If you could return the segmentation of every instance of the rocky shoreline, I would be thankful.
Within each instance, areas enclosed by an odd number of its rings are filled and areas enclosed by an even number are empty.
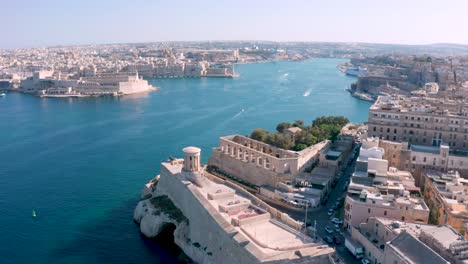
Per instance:
[[[174,237],[174,242],[183,252],[183,257],[178,257],[183,259],[183,262],[192,263],[214,263],[210,260],[211,252],[206,252],[206,247],[204,248],[198,243],[193,241],[188,237],[189,221],[172,201],[168,194],[157,188],[159,175],[145,185],[141,193],[140,200],[135,209],[133,218],[135,223],[139,225],[141,233],[147,238],[154,239],[167,228],[171,226],[175,228],[173,233]]]

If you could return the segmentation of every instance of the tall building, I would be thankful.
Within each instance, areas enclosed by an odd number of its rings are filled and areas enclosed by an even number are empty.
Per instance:
[[[369,109],[368,129],[369,136],[378,137],[382,139],[413,144],[429,146],[440,146],[442,143],[448,145],[451,149],[461,151],[468,151],[468,105],[466,99],[459,99],[455,100],[443,98],[415,97],[408,97],[400,95],[394,95],[390,96],[380,96],[375,103]]]

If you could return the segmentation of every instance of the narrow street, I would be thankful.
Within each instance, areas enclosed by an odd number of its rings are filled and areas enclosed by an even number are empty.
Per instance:
[[[348,183],[354,170],[355,160],[351,165],[346,167],[341,176],[336,186],[330,192],[327,203],[320,208],[314,211],[307,211],[307,222],[314,226],[314,221],[316,221],[317,235],[322,240],[327,236],[332,237],[336,235],[340,238],[341,242],[340,244],[330,243],[328,245],[335,248],[338,256],[347,263],[357,264],[362,262],[359,260],[355,259],[353,255],[345,248],[342,225],[340,225],[340,232],[335,232],[335,226],[331,221],[332,218],[336,217],[343,221],[344,211],[344,204],[339,208],[330,216],[328,214],[328,210],[333,207],[338,199],[346,196],[346,190],[342,188]],[[270,204],[276,208],[279,209],[288,214],[295,219],[302,222],[306,222],[306,213],[294,211],[278,205]],[[333,230],[333,234],[328,234],[325,230],[326,225]]]

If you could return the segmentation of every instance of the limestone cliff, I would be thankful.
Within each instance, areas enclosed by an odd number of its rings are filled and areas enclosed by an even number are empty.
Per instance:
[[[155,238],[169,224],[175,225],[174,238],[175,244],[181,248],[184,253],[197,263],[213,263],[210,252],[206,252],[199,243],[193,241],[188,237],[189,221],[183,214],[174,204],[169,197],[157,189],[157,180],[153,180],[145,185],[141,195],[141,199],[134,211],[134,221],[140,225],[140,230],[142,234],[149,238]]]

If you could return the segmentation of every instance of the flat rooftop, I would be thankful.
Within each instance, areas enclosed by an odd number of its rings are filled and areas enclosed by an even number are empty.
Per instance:
[[[410,151],[421,152],[435,154],[439,154],[440,152],[440,148],[436,146],[428,146],[416,145],[412,144],[410,148],[412,150]]]
[[[255,206],[249,196],[240,193],[234,188],[214,181],[204,176],[200,178],[200,185],[193,184],[184,178],[182,171],[182,163],[180,159],[173,162],[162,163],[175,177],[179,177],[190,189],[195,189],[202,195],[193,195],[199,200],[200,204],[204,206],[214,219],[223,219],[225,223],[229,223],[229,226],[223,226],[224,230],[233,229],[244,236],[250,243],[246,248],[260,260],[269,260],[267,261],[288,259],[292,260],[300,258],[295,253],[299,251],[303,258],[325,255],[333,253],[333,249],[323,244],[317,243],[309,237],[303,234],[282,222],[276,219],[272,219],[270,214],[263,209]],[[202,172],[211,177],[216,177],[206,172]],[[249,249],[251,244],[254,246],[254,250]]]

